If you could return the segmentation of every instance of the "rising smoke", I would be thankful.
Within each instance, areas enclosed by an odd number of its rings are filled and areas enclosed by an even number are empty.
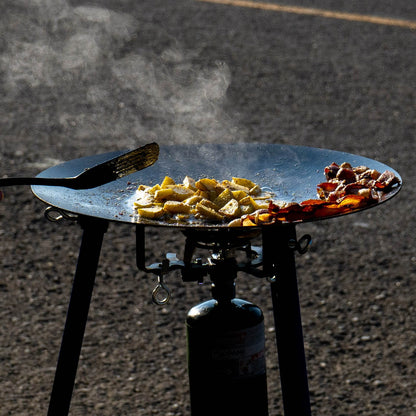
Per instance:
[[[46,137],[49,141],[58,140],[81,155],[93,139],[96,152],[135,146],[149,140],[157,140],[160,144],[171,143],[232,142],[243,137],[234,117],[223,110],[231,80],[230,71],[226,64],[213,62],[207,69],[197,65],[198,51],[180,48],[175,40],[160,53],[141,47],[140,36],[141,22],[132,16],[100,7],[84,6],[73,7],[65,0],[17,0],[6,7],[0,21],[3,38],[0,51],[1,86],[3,114],[0,118],[2,135],[16,136],[23,140],[29,135],[42,141]]]

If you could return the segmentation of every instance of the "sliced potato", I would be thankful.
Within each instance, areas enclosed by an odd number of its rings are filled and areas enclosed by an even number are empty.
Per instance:
[[[191,197],[184,200],[183,203],[189,205],[189,206],[193,206],[195,205],[203,199],[203,197],[195,194],[191,196]]]
[[[250,189],[256,186],[256,184],[250,180],[249,179],[234,177],[232,179],[232,183],[242,186],[246,188]]]
[[[226,205],[221,208],[218,212],[223,215],[229,218],[235,218],[241,215],[241,213],[238,201],[234,199],[231,199]]]
[[[269,205],[269,201],[267,200],[261,200],[253,199],[253,203],[254,207],[256,210],[261,209],[268,209]]]
[[[188,188],[194,190],[192,191],[196,191],[195,180],[192,178],[188,176],[186,176],[183,181],[183,185]]]
[[[219,207],[213,202],[210,200],[205,198],[201,200],[200,203],[201,204],[213,210],[218,211]]]
[[[159,184],[157,184],[151,188],[146,191],[152,195],[155,195],[156,191],[160,190],[161,188]]]
[[[167,185],[167,189],[172,191],[172,193],[169,198],[171,200],[179,201],[183,201],[190,197],[194,195],[194,191],[188,188],[183,185]]]
[[[216,187],[217,187],[218,183],[215,179],[206,178],[202,178],[195,183],[196,188],[202,191],[215,191]]]
[[[250,204],[246,205],[240,205],[240,209],[241,215],[247,215],[253,213],[255,210],[254,206]]]
[[[254,206],[255,204],[254,199],[250,196],[249,195],[245,197],[240,200],[239,203],[242,205],[252,205]]]
[[[251,188],[250,187],[249,194],[253,196],[257,196],[261,194],[262,192],[262,191],[259,185],[256,185]]]
[[[227,188],[219,194],[214,200],[214,204],[220,208],[221,208],[225,205],[231,200],[234,199],[233,196],[233,194],[229,188]]]
[[[196,195],[202,197],[200,198],[208,199],[209,201],[210,197],[210,193],[207,191],[197,190],[195,194]]]
[[[167,201],[165,200],[171,199],[171,197],[173,194],[173,190],[171,189],[163,189],[163,188],[161,189],[156,191],[155,194],[155,201],[158,202]]]
[[[242,190],[235,190],[233,191],[232,192],[233,198],[239,201],[249,195],[244,191]]]
[[[171,177],[167,176],[166,175],[160,186],[162,189],[167,187],[169,185],[175,185],[175,181]]]
[[[240,190],[245,192],[248,194],[250,190],[250,188],[246,187],[230,181],[228,180],[224,180],[222,183],[223,186],[231,189],[232,190]]]
[[[191,210],[191,206],[187,205],[182,202],[178,201],[167,201],[163,206],[164,211],[165,211],[171,214],[189,214]]]
[[[137,208],[141,208],[150,207],[155,203],[154,199],[152,196],[145,192],[142,191],[137,194],[139,194],[137,198],[134,202],[134,206]]]
[[[213,209],[208,207],[201,203],[197,203],[196,208],[197,212],[203,217],[209,220],[220,221],[222,221],[224,217],[216,211]]]
[[[138,208],[137,213],[141,216],[145,218],[152,219],[156,219],[161,218],[164,214],[164,210],[162,206],[151,206],[153,207],[142,208]]]

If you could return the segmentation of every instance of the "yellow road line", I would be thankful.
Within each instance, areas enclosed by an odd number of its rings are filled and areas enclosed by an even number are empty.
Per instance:
[[[298,14],[315,16],[359,22],[373,23],[374,24],[403,27],[410,29],[416,29],[416,21],[392,18],[387,18],[369,15],[332,11],[323,9],[291,6],[269,3],[249,1],[250,0],[197,0],[197,1],[242,7],[259,9]]]

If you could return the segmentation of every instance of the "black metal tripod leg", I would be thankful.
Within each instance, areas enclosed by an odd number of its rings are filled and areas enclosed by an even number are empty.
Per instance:
[[[263,262],[265,269],[273,277],[271,287],[279,362],[279,366],[285,416],[311,416],[309,391],[303,337],[294,252],[289,243],[291,241],[296,241],[296,235],[295,226],[289,225],[274,230],[264,227],[263,234]]]
[[[60,351],[48,411],[48,416],[63,416],[68,415],[83,338],[90,304],[100,252],[104,234],[107,230],[108,222],[103,220],[87,217],[81,217],[80,222],[83,229],[83,235],[75,274],[72,289]]]

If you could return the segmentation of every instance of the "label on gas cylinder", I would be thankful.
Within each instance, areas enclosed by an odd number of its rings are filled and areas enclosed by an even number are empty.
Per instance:
[[[223,376],[233,378],[240,378],[256,376],[265,374],[266,370],[265,357],[265,347],[264,326],[263,322],[258,325],[240,330],[227,332],[216,336],[211,347],[211,357],[212,371],[219,376]]]

